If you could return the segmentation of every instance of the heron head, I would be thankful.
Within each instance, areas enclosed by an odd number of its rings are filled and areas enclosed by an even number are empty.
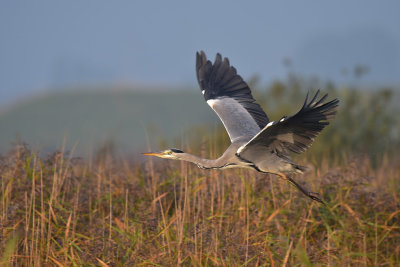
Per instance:
[[[154,152],[142,153],[143,155],[161,157],[159,158],[175,159],[179,159],[179,155],[183,153],[185,153],[184,152],[178,149],[177,149],[171,148],[173,149],[168,149],[158,152]]]

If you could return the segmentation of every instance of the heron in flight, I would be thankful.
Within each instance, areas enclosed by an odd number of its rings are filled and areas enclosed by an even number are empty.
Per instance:
[[[201,169],[212,169],[245,168],[252,169],[262,173],[268,173],[278,175],[292,184],[308,197],[323,204],[317,193],[311,192],[302,187],[290,176],[297,173],[302,173],[306,168],[293,162],[290,157],[290,152],[302,153],[311,145],[317,135],[329,124],[328,120],[334,117],[339,102],[338,98],[325,103],[327,94],[319,99],[319,89],[309,101],[308,93],[301,109],[295,114],[291,116],[285,116],[279,120],[271,121],[253,97],[250,88],[229,62],[228,58],[222,58],[219,52],[216,56],[214,63],[207,59],[206,54],[202,51],[196,53],[196,69],[198,82],[202,93],[207,103],[216,113],[225,127],[232,144],[227,148],[223,155],[216,159],[205,159],[182,151],[178,149],[169,149],[158,152],[142,153],[146,155],[177,160],[182,160],[194,163]]]

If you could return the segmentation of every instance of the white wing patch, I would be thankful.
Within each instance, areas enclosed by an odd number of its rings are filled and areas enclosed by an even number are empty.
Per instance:
[[[205,94],[205,90],[202,90],[202,94],[204,95]]]
[[[207,103],[214,111],[214,106],[217,102],[219,100],[215,99],[209,99],[208,101],[207,99]]]
[[[207,104],[215,111],[223,123],[227,131],[232,142],[239,139],[245,139],[249,140],[260,131],[260,129],[256,122],[250,114],[239,102],[234,99],[227,97],[221,97],[223,98],[211,99],[207,100]]]
[[[286,118],[283,118],[279,121],[272,121],[270,122],[261,130],[253,137],[248,142],[241,146],[239,148],[236,153],[239,154],[240,154],[251,141],[258,137],[261,133],[262,132],[268,128],[269,127],[283,121]]]
[[[236,153],[236,154],[240,154],[246,146],[247,144],[247,143],[243,145],[239,147],[239,148]]]

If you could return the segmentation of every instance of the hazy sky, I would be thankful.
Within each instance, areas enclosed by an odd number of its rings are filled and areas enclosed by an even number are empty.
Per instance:
[[[239,1],[141,1],[112,1],[104,0],[82,1],[10,1],[0,1],[0,105],[46,90],[79,85],[110,86],[116,84],[185,85],[196,85],[194,68],[195,52],[202,49],[212,58],[219,52],[228,57],[244,78],[258,73],[266,83],[285,76],[287,71],[282,63],[285,58],[291,59],[293,70],[306,75],[314,75],[339,81],[353,78],[350,74],[343,76],[344,70],[351,71],[355,64],[369,65],[371,71],[364,79],[372,83],[400,83],[400,2],[367,0],[359,1]]]

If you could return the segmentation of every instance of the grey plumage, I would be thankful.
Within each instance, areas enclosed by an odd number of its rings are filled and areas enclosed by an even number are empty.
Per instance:
[[[260,128],[263,128],[269,121],[268,117],[259,105],[255,101],[247,84],[243,80],[234,67],[230,65],[229,61],[226,57],[222,60],[221,56],[218,52],[214,64],[209,61],[203,51],[199,53],[196,53],[196,70],[198,82],[201,90],[202,90],[205,100],[229,98],[236,100],[247,110]]]
[[[296,114],[274,121],[270,122],[268,117],[253,97],[249,87],[237,73],[235,68],[231,66],[227,58],[222,59],[221,55],[217,54],[214,63],[208,60],[206,54],[202,51],[196,54],[196,72],[199,85],[206,101],[219,117],[225,126],[231,140],[231,144],[219,159],[203,159],[176,149],[169,149],[155,153],[143,153],[149,155],[172,159],[189,161],[204,169],[222,169],[239,167],[253,169],[259,172],[276,174],[287,180],[295,186],[303,193],[312,199],[324,203],[315,193],[309,192],[302,187],[287,175],[304,172],[305,168],[294,163],[290,157],[290,152],[302,153],[311,145],[317,135],[329,124],[328,120],[334,117],[339,100],[335,99],[325,103],[327,95],[319,98],[319,89],[312,99],[308,102],[308,93],[302,107]]]

